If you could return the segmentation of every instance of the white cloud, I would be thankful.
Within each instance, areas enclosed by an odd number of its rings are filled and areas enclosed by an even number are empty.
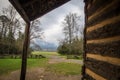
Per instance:
[[[62,27],[57,25],[54,25],[50,28],[52,29],[47,29],[44,31],[45,39],[47,42],[54,43],[57,45],[58,45],[58,40],[62,38],[63,38],[62,29]]]

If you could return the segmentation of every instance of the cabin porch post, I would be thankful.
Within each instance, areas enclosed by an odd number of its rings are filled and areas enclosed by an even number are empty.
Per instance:
[[[26,23],[25,34],[23,47],[22,60],[21,71],[20,80],[25,80],[26,73],[27,61],[27,55],[29,46],[29,42],[30,28],[30,23]]]

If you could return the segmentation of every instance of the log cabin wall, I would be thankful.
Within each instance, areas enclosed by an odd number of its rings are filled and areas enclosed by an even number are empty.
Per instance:
[[[84,59],[85,69],[84,68],[85,75],[84,73],[85,80],[120,80],[120,0],[85,0],[85,16],[86,14],[85,27],[86,27],[85,30],[85,52]]]

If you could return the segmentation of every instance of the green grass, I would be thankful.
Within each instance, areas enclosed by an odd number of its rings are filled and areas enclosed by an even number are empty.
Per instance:
[[[56,52],[51,52],[39,51],[34,51],[33,50],[32,55],[42,55],[46,57],[51,56],[59,56],[63,58],[67,58],[66,55],[62,55]]]
[[[3,74],[8,73],[12,71],[17,70],[21,68],[21,59],[0,59],[0,75]],[[28,63],[27,64],[28,68],[37,67],[42,67],[46,66],[47,62],[47,59],[28,59]]]
[[[9,73],[7,72],[13,71],[19,69],[20,69],[21,65],[21,60],[19,59],[0,59],[0,74]]]
[[[28,63],[27,64],[28,68],[35,67],[45,67],[48,63],[47,64],[48,60],[49,59],[44,58],[42,59],[28,59]]]
[[[74,75],[82,73],[81,72],[81,65],[80,64],[70,63],[62,63],[50,64],[46,63],[48,62],[48,59],[44,59],[46,58],[42,59],[28,59],[27,67],[29,68],[42,67],[43,67],[50,71],[61,74],[70,75]],[[0,59],[0,75],[9,73],[10,72],[17,70],[19,70],[21,66],[21,60],[19,59]]]
[[[49,55],[60,55],[56,52],[51,52],[39,51],[33,51],[32,54],[35,55],[46,55],[44,56]]]
[[[56,73],[60,74],[69,75],[74,75],[81,74],[81,65],[80,64],[70,63],[56,63],[58,64],[54,64],[48,65],[47,69],[48,67],[48,71],[49,70]]]
[[[39,59],[28,59],[27,66],[28,68],[43,67],[50,71],[57,73],[69,75],[69,74],[71,75],[80,74],[81,72],[81,66],[80,64],[70,63],[62,63],[52,64],[48,64],[48,59],[46,58],[43,58]],[[21,66],[21,59],[0,59],[0,75],[9,73],[10,72],[17,70],[20,70]],[[37,55],[50,56],[52,55],[59,56],[66,58],[66,57],[65,55],[61,55],[56,52],[38,52],[36,51],[31,53],[34,55]]]

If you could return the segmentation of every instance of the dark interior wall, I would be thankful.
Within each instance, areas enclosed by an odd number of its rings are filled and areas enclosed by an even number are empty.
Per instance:
[[[86,17],[85,26],[85,44],[84,49],[85,47],[84,61],[85,67],[84,71],[85,71],[84,77],[88,80],[120,80],[120,0],[85,0],[85,13]]]

